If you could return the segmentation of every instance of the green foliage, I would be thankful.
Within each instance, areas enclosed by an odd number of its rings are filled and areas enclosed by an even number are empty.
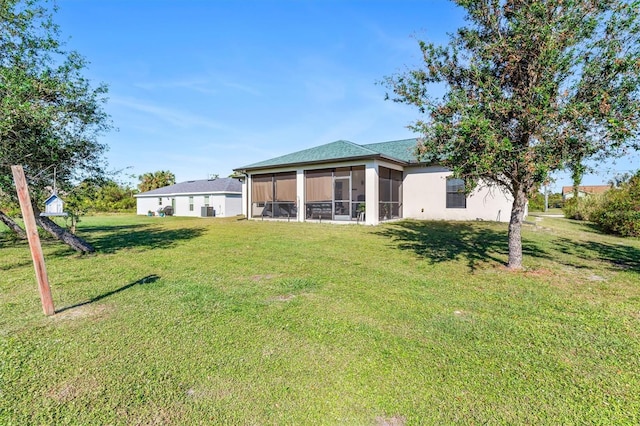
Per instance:
[[[65,211],[68,213],[69,227],[74,234],[76,227],[80,221],[82,216],[90,212],[129,212],[135,209],[136,203],[134,196],[135,191],[126,185],[122,185],[113,180],[91,179],[86,179],[66,193],[62,197],[65,202]]]
[[[563,213],[566,218],[575,219],[580,220],[581,216],[578,209],[579,199],[578,197],[573,197],[566,200],[562,208]]]
[[[640,127],[640,9],[638,0],[586,1],[582,0],[505,2],[489,0],[457,0],[467,13],[467,25],[452,35],[447,47],[419,41],[424,63],[421,67],[387,78],[386,83],[393,93],[392,100],[415,106],[424,116],[410,127],[422,136],[417,152],[422,160],[438,163],[453,170],[454,175],[465,180],[465,190],[470,191],[481,181],[497,184],[514,196],[510,250],[517,250],[522,216],[526,199],[547,180],[551,172],[570,166],[579,178],[585,158],[621,155],[627,147],[638,148]],[[447,90],[441,99],[435,98],[430,90],[444,85]]]
[[[95,197],[90,203],[93,211],[100,212],[123,212],[135,210],[136,205],[136,201],[133,196],[137,191],[131,188],[126,185],[122,185],[112,180],[108,180],[97,188]]]
[[[608,182],[611,187],[619,187],[626,183],[630,181],[630,179],[634,176],[633,174],[628,172],[623,172],[625,173],[619,173],[609,180]]]
[[[139,192],[144,192],[163,187],[175,184],[175,176],[172,172],[162,170],[160,171],[144,173],[138,177],[140,182],[138,185]]]
[[[103,85],[94,88],[82,75],[87,63],[77,52],[65,50],[63,44],[59,39],[59,31],[52,18],[53,12],[47,3],[34,0],[3,0],[0,5],[0,193],[15,200],[15,193],[10,165],[23,164],[34,204],[45,197],[46,187],[53,187],[53,171],[55,167],[58,187],[64,190],[87,175],[99,175],[103,170],[103,156],[106,146],[98,141],[98,137],[111,127],[108,117],[103,109],[107,88]]]
[[[534,195],[529,198],[529,211],[544,211],[545,205],[545,198],[543,194],[537,191]]]
[[[603,194],[603,200],[598,209],[589,215],[589,219],[596,223],[606,232],[628,237],[640,237],[640,171],[627,182],[623,184],[620,188],[614,188]]]
[[[562,194],[560,193],[552,193],[554,194],[550,194],[548,198],[548,202],[549,208],[562,208],[564,204],[564,200]]]
[[[611,189],[604,193],[577,198],[571,198],[565,204],[563,211],[566,217],[579,220],[592,221],[606,232],[626,237],[640,237],[640,171],[631,177],[627,177],[619,183],[620,187]]]
[[[70,223],[69,227],[72,233],[76,233],[76,226],[80,221],[81,216],[85,215],[89,211],[91,201],[95,195],[96,191],[94,181],[87,179],[75,187],[63,197],[65,210],[68,214],[68,219]]]
[[[544,211],[545,198],[543,193],[536,192],[533,196],[529,198],[529,211]],[[547,199],[547,205],[549,209],[553,209],[562,208],[564,204],[564,201],[561,193],[549,193]]]
[[[593,194],[582,197],[574,197],[570,198],[564,203],[563,210],[565,217],[578,220],[593,221],[594,215],[607,203],[605,194]]]

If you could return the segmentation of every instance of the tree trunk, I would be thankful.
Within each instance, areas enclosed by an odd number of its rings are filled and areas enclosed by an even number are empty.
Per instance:
[[[522,269],[522,243],[521,232],[527,200],[526,194],[521,190],[519,189],[516,194],[515,198],[513,202],[512,209],[508,231],[508,240],[509,250],[508,263],[507,267],[512,270],[518,270]]]
[[[0,221],[2,222],[13,232],[21,239],[26,239],[27,237],[26,232],[11,218],[4,214],[4,213],[0,211]]]
[[[65,243],[78,252],[89,253],[95,252],[95,249],[90,244],[59,226],[46,216],[40,216],[37,213],[35,218],[38,225],[44,229],[57,239]]]

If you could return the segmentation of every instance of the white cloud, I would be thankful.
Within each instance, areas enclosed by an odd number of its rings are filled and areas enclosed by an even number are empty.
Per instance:
[[[210,83],[207,79],[199,78],[184,78],[186,79],[181,79],[169,81],[149,82],[136,83],[132,86],[150,91],[154,91],[160,89],[164,90],[169,89],[185,89],[200,93],[209,95],[218,93],[218,91],[210,87]]]
[[[161,120],[165,122],[181,128],[202,127],[212,129],[224,129],[225,127],[220,123],[207,117],[202,116],[186,111],[164,107],[131,98],[124,98],[115,96],[110,99],[110,103],[147,114],[152,118]]]

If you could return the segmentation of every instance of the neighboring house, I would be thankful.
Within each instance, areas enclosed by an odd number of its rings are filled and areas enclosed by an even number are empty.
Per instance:
[[[242,184],[238,179],[226,178],[215,178],[217,179],[187,181],[141,193],[135,195],[137,203],[137,214],[146,215],[150,212],[154,213],[171,210],[173,215],[180,216],[191,216],[198,217],[207,216],[228,217],[242,214]]]
[[[512,203],[512,198],[496,187],[479,187],[471,196],[465,196],[463,180],[450,178],[451,172],[443,167],[418,162],[415,157],[416,139],[360,145],[342,140],[234,169],[245,176],[243,187],[243,213],[249,218],[274,218],[301,221],[323,221],[362,222],[373,225],[382,221],[401,218],[456,220],[474,220],[509,221]]]
[[[578,197],[583,197],[588,195],[599,194],[603,193],[611,189],[611,185],[593,185],[591,186],[578,186]],[[573,186],[562,186],[562,193],[563,201],[574,197]]]
[[[67,213],[64,212],[64,203],[62,199],[54,192],[45,202],[45,211],[40,213],[41,216],[67,216]]]

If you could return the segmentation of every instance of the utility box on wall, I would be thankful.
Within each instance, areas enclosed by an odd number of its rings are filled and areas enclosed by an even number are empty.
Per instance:
[[[202,206],[201,209],[201,217],[215,217],[215,211],[213,207]]]

